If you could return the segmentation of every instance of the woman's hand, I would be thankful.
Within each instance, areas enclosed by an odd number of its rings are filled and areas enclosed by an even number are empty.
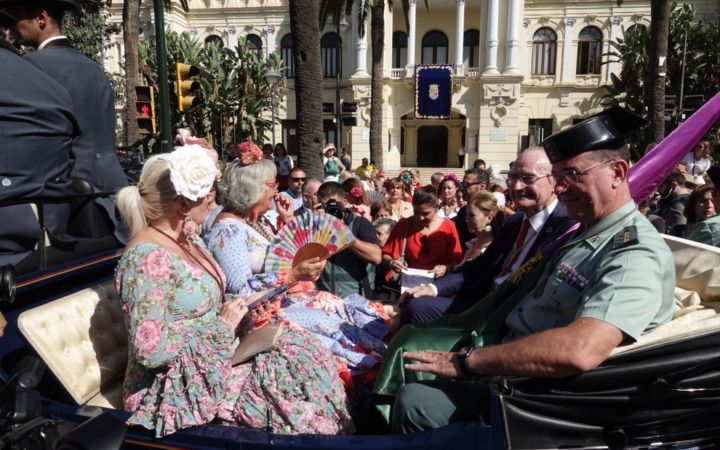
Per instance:
[[[448,266],[446,265],[437,265],[432,269],[435,278],[438,278],[443,276],[447,274],[448,272]]]
[[[241,320],[248,312],[247,305],[246,307],[245,299],[241,298],[237,298],[225,302],[222,306],[219,314],[228,324],[232,330],[236,330]]]
[[[281,217],[284,223],[290,222],[294,217],[294,212],[292,204],[290,200],[287,195],[275,195],[274,199],[276,210]]]
[[[316,281],[320,276],[325,266],[325,260],[321,260],[319,257],[315,257],[305,261],[292,268],[287,280],[288,284],[291,284],[297,281]]]

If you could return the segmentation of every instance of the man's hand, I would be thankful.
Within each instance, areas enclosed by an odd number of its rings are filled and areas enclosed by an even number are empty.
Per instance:
[[[432,269],[435,278],[438,278],[443,276],[447,274],[448,272],[448,266],[446,265],[437,265]]]
[[[397,258],[399,259],[391,260],[390,264],[390,268],[394,271],[396,272],[400,272],[408,267],[406,263],[401,259]]]
[[[450,378],[456,378],[464,375],[460,372],[457,360],[459,354],[452,352],[444,352],[432,350],[423,350],[425,351],[407,352],[402,353],[405,360],[415,360],[415,363],[406,363],[405,368],[409,370],[425,372],[431,373],[441,377]]]
[[[407,289],[398,299],[398,304],[401,304],[409,298],[415,298],[423,296],[434,296],[434,290],[428,285],[422,285],[411,288]]]

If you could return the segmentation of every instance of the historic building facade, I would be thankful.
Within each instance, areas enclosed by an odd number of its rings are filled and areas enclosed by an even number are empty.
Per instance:
[[[428,0],[428,9],[423,1],[409,0],[407,18],[399,2],[385,17],[383,116],[385,163],[386,168],[421,166],[458,166],[458,149],[466,149],[466,164],[479,157],[504,169],[520,150],[600,109],[600,103],[611,74],[620,71],[615,63],[604,64],[611,43],[630,27],[650,24],[650,0],[589,0]],[[165,15],[167,30],[186,31],[205,43],[216,39],[233,48],[239,36],[245,36],[256,50],[266,54],[278,51],[284,61],[287,90],[276,125],[276,134],[292,149],[295,145],[295,106],[291,34],[286,0],[188,0],[188,12],[175,1]],[[339,24],[329,23],[322,32],[321,47],[324,81],[318,88],[323,100],[325,139],[349,148],[356,162],[369,155],[370,54],[368,22],[366,37],[358,37],[358,19],[356,14],[343,18]],[[429,119],[416,117],[415,66],[421,64],[452,65],[449,118]],[[720,0],[693,0],[701,18],[718,15]],[[151,2],[144,2],[141,11],[142,38],[150,36],[153,30]],[[120,37],[108,52],[108,71],[118,70],[123,53]],[[110,19],[120,22],[122,4],[114,1]]]

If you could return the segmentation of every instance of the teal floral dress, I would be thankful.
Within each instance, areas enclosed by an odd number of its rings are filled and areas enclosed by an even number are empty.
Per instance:
[[[116,286],[121,297],[129,334],[129,358],[123,393],[125,409],[133,413],[128,422],[153,430],[158,437],[189,427],[212,422],[263,429],[270,427],[277,433],[337,434],[351,432],[352,428],[345,391],[337,378],[333,356],[307,332],[286,324],[275,350],[257,356],[249,362],[233,367],[229,364],[234,333],[219,314],[222,300],[217,282],[204,271],[158,245],[146,242],[127,249],[116,270]]]

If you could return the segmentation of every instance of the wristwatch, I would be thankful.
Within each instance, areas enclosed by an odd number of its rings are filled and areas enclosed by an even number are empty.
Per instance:
[[[460,370],[462,376],[471,376],[475,374],[469,369],[467,363],[467,359],[477,348],[471,347],[464,352],[462,351],[457,354],[458,366]]]

